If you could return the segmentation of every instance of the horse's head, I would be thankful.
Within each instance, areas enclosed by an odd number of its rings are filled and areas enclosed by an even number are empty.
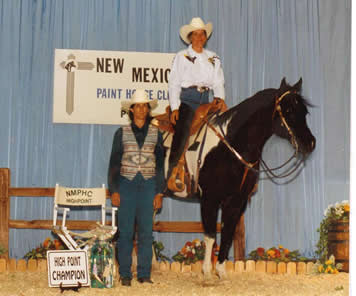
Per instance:
[[[300,94],[302,79],[299,80],[295,85],[291,86],[287,84],[284,78],[282,79],[281,85],[277,93],[274,112],[273,116],[274,120],[273,125],[273,132],[280,137],[288,139],[298,152],[304,153],[304,155],[308,154],[314,150],[316,140],[309,128],[306,121],[306,116],[308,112],[307,106],[311,106]]]

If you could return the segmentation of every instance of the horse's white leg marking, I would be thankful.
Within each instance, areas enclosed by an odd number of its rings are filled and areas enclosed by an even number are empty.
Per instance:
[[[227,275],[225,267],[225,262],[227,261],[225,261],[222,263],[217,262],[216,264],[216,267],[215,267],[218,274],[219,278],[223,280],[227,279]]]
[[[215,243],[215,239],[211,238],[207,236],[204,236],[205,248],[206,246],[204,259],[203,266],[203,272],[205,277],[210,277],[211,275],[212,264],[211,263],[211,257],[214,241]]]

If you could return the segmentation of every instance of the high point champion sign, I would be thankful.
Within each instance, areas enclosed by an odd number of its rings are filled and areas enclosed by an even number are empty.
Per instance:
[[[89,286],[90,282],[87,252],[84,250],[75,251],[67,250],[63,250],[61,251],[47,251],[48,277],[48,282],[50,287],[57,287],[61,286],[63,287],[78,286],[78,282],[83,286]]]
[[[54,59],[53,122],[58,123],[119,124],[125,124],[129,123],[127,114],[121,110],[121,101],[130,99],[136,89],[141,88],[146,90],[150,99],[158,99],[159,105],[154,111],[155,114],[164,113],[168,104],[168,82],[171,65],[175,54],[159,53],[133,52],[56,49]]]

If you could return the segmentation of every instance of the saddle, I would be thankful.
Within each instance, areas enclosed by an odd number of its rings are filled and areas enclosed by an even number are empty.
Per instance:
[[[186,159],[185,154],[189,147],[189,139],[185,145],[183,153],[178,162],[177,166],[173,168],[171,176],[167,176],[168,179],[167,184],[168,189],[174,192],[183,192],[187,184],[187,192],[194,194],[197,192],[197,181],[195,183],[192,187],[192,179],[186,164]],[[203,104],[198,107],[196,111],[191,125],[190,132],[190,137],[196,134],[201,128],[209,116],[210,115],[219,111],[224,112],[227,110],[227,106],[224,104],[220,111],[214,103],[209,103],[207,104]],[[165,113],[158,115],[154,116],[151,123],[158,128],[163,132],[170,134],[174,134],[174,127],[170,121],[170,117],[171,111],[169,106],[168,106]],[[199,178],[196,176],[196,180]]]

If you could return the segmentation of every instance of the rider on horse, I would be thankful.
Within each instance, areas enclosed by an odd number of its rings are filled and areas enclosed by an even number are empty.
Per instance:
[[[176,176],[183,170],[184,160],[184,153],[187,148],[188,137],[195,132],[192,129],[192,124],[194,119],[197,115],[196,111],[198,107],[204,104],[203,113],[205,114],[197,117],[202,117],[206,115],[209,109],[215,112],[224,111],[227,109],[224,100],[225,96],[224,77],[220,59],[214,52],[204,49],[206,43],[212,32],[212,23],[205,24],[202,19],[197,17],[192,19],[190,23],[181,27],[180,31],[180,35],[184,42],[190,45],[184,50],[179,51],[175,57],[170,73],[169,84],[169,101],[171,110],[170,121],[175,126],[175,130],[169,158],[168,180],[167,185],[171,191],[179,191],[183,190],[181,184],[176,184]],[[209,93],[211,89],[214,94],[214,98],[213,102],[209,104]]]

